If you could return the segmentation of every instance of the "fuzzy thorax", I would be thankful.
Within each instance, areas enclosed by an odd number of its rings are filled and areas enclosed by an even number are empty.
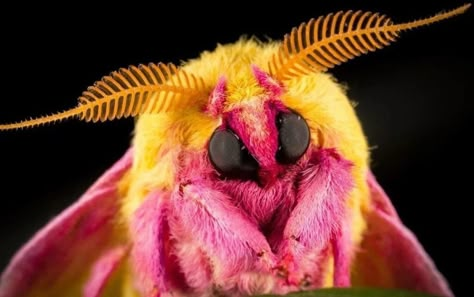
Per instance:
[[[182,153],[189,150],[205,151],[209,140],[214,130],[222,124],[222,116],[212,116],[204,112],[207,103],[197,98],[195,105],[181,111],[150,115],[141,115],[136,124],[134,142],[134,165],[129,177],[126,181],[127,194],[123,201],[122,211],[125,218],[130,218],[149,192],[157,189],[164,190],[172,190],[176,182]],[[328,148],[336,148],[345,158],[353,163],[353,177],[357,184],[352,192],[348,203],[353,212],[354,240],[358,242],[364,226],[360,211],[367,206],[367,189],[365,183],[368,160],[368,149],[361,127],[354,110],[342,87],[329,74],[315,73],[287,81],[282,85],[283,91],[279,97],[283,105],[301,114],[306,120],[311,130],[311,140],[313,145]],[[220,78],[225,77],[227,92],[224,108],[226,112],[238,109],[245,105],[254,104],[267,95],[266,91],[257,80],[252,69],[254,65],[264,70],[272,56],[278,49],[278,43],[261,43],[255,40],[242,40],[234,44],[220,45],[212,52],[205,52],[197,59],[192,60],[182,66],[184,70],[201,77],[210,91],[218,84]]]

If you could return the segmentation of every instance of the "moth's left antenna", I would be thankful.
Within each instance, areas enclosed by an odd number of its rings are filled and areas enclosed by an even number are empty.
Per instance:
[[[146,113],[155,113],[180,110],[184,109],[190,104],[196,105],[196,100],[206,97],[206,89],[203,79],[187,73],[173,64],[151,63],[147,65],[131,66],[127,68],[122,68],[106,76],[82,93],[77,107],[61,112],[47,116],[40,117],[9,124],[0,124],[0,131],[30,128],[75,117],[87,122],[108,121],[127,117],[131,117]]]

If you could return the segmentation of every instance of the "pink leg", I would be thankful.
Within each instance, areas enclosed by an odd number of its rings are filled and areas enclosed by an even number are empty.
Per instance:
[[[350,233],[350,227],[347,220],[342,227],[340,232],[333,237],[331,241],[334,259],[334,287],[348,287],[351,285],[350,276],[350,267],[351,255],[350,246],[351,242]]]
[[[176,244],[182,267],[188,267],[184,273],[187,280],[192,279],[192,283],[199,284],[199,291],[211,286],[211,281],[225,290],[231,290],[237,284],[231,278],[251,270],[258,270],[262,272],[269,272],[275,263],[275,258],[265,237],[258,229],[257,225],[252,222],[236,207],[231,203],[228,196],[220,192],[198,184],[188,184],[175,191],[171,198],[169,222],[171,235],[180,241]],[[202,260],[206,258],[210,263],[213,271],[206,265],[202,265]],[[195,278],[201,274],[201,281]]]
[[[305,270],[303,261],[304,255],[311,251],[321,251],[329,244],[336,234],[340,234],[345,217],[345,202],[352,185],[351,164],[340,156],[334,149],[322,149],[313,153],[311,161],[314,165],[305,170],[300,181],[297,203],[288,220],[283,233],[283,239],[278,251],[280,259],[279,270],[286,276],[288,284],[297,286],[307,281],[302,274]],[[341,258],[341,244],[335,244],[336,265],[346,270]],[[340,276],[337,281],[345,284],[344,277]]]
[[[152,192],[134,214],[131,226],[131,234],[133,238],[133,246],[131,252],[133,267],[135,271],[137,288],[141,291],[142,295],[148,297],[158,297],[160,293],[168,291],[167,283],[165,277],[165,270],[166,256],[165,252],[166,228],[166,194],[161,192]]]

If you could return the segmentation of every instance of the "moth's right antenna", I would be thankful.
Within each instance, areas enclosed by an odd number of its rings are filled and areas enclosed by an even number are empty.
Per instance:
[[[384,47],[395,41],[398,36],[399,32],[431,24],[464,13],[472,4],[465,4],[453,10],[439,13],[431,17],[399,24],[394,24],[391,19],[386,16],[377,13],[357,11],[338,12],[312,19],[308,23],[304,23],[293,29],[290,34],[285,35],[281,48],[272,58],[268,66],[270,72],[277,80],[286,80],[313,72],[324,71],[358,56]]]

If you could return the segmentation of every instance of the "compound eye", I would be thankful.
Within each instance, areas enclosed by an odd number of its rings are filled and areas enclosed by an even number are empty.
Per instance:
[[[212,135],[209,143],[208,150],[210,160],[215,169],[225,176],[232,178],[238,177],[239,178],[253,178],[258,168],[258,163],[250,154],[247,148],[243,144],[235,133],[230,130],[221,130],[217,129]]]
[[[292,112],[288,112],[284,113],[280,113],[277,117],[277,127],[279,131],[279,148],[276,157],[279,162],[285,164],[294,163],[301,158],[301,157],[306,151],[310,142],[310,131],[306,121],[299,114]]]

